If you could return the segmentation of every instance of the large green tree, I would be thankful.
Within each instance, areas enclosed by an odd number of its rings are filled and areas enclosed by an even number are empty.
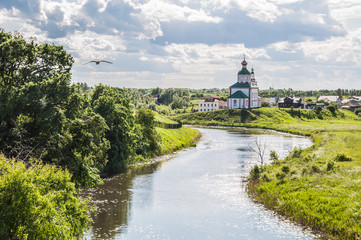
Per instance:
[[[100,84],[95,88],[91,98],[91,103],[93,110],[104,118],[108,127],[106,134],[106,138],[110,143],[110,148],[107,152],[109,160],[104,170],[111,173],[118,172],[123,169],[134,152],[135,141],[134,128],[134,120],[133,113],[130,107],[129,99],[123,97],[116,88],[105,86]]]
[[[94,186],[101,182],[97,169],[105,165],[107,158],[106,152],[109,148],[109,141],[104,138],[108,127],[103,118],[92,110],[88,99],[76,85],[70,85],[71,79],[70,70],[74,60],[62,47],[46,44],[39,45],[33,42],[27,42],[19,35],[0,31],[0,146],[0,150],[9,157],[16,157],[26,162],[32,157],[40,158],[45,162],[56,164],[68,169],[73,175],[73,179],[78,186],[87,187]]]

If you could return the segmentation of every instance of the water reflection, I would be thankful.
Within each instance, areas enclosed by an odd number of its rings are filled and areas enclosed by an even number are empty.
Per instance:
[[[98,209],[94,215],[92,229],[85,235],[89,239],[312,239],[313,235],[290,223],[281,219],[250,200],[245,191],[245,184],[242,180],[257,161],[257,156],[248,151],[249,145],[257,138],[261,138],[267,142],[267,162],[270,150],[276,150],[280,156],[284,156],[295,146],[308,147],[312,143],[307,139],[272,134],[262,135],[239,133],[215,129],[201,129],[203,136],[197,147],[182,153],[168,161],[134,169],[107,180],[97,191],[89,191],[84,194],[91,196]]]
[[[89,196],[92,198],[92,202],[96,205],[97,209],[95,213],[92,215],[93,221],[91,230],[84,236],[89,239],[113,239],[117,234],[121,234],[127,227],[131,206],[131,196],[137,191],[137,196],[141,196],[142,200],[140,202],[146,203],[147,199],[151,199],[149,191],[141,192],[141,189],[147,189],[151,188],[152,180],[149,174],[154,173],[160,166],[162,162],[157,162],[151,165],[141,167],[137,167],[126,172],[105,180],[103,185],[101,185],[97,190],[91,189],[82,193],[84,197]],[[136,183],[132,182],[136,177],[137,179]]]

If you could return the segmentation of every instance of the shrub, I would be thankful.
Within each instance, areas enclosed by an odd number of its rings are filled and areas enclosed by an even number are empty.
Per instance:
[[[282,167],[282,173],[283,171],[286,175],[290,170],[289,166],[286,165]]]
[[[6,159],[0,155],[0,239],[9,239],[13,238],[28,239],[80,239],[91,220],[89,214],[90,208],[87,200],[81,200],[77,195],[75,185],[71,181],[71,176],[68,171],[64,171],[53,166],[41,164],[27,168],[23,163]]]
[[[262,176],[262,180],[266,182],[270,182],[271,180],[267,174],[265,172]]]
[[[283,172],[280,172],[276,174],[277,179],[281,180],[282,182],[286,176],[287,175]]]
[[[290,153],[289,157],[292,158],[300,158],[302,154],[302,149],[300,148],[295,147]]]
[[[276,151],[272,150],[270,152],[270,160],[273,162],[277,162],[279,159],[279,157]]]
[[[335,158],[335,161],[340,162],[352,161],[352,158],[347,157],[346,155],[342,153],[343,154],[337,154]]]
[[[321,171],[321,169],[316,165],[312,165],[312,167],[311,168],[313,173],[320,173]]]
[[[260,176],[261,171],[258,165],[253,165],[255,166],[251,169],[250,174],[250,178],[253,180],[258,180]]]
[[[327,167],[326,170],[328,171],[332,171],[334,169],[335,163],[332,161],[331,161],[327,163]]]

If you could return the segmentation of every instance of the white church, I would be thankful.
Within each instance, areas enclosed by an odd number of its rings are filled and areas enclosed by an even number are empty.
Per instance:
[[[261,99],[259,96],[259,88],[258,88],[254,73],[254,69],[252,68],[250,73],[247,67],[247,63],[244,57],[242,64],[242,69],[238,72],[237,77],[237,82],[230,87],[230,95],[227,99],[227,107],[230,109],[247,109],[261,107]]]

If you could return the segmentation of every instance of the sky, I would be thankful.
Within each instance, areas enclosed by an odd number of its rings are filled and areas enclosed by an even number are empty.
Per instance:
[[[26,40],[34,36],[39,44],[47,42],[63,46],[74,58],[75,62],[72,69],[72,82],[84,82],[91,86],[101,83],[109,86],[132,88],[174,87],[185,88],[227,88],[237,81],[237,73],[245,56],[250,70],[253,66],[259,89],[267,89],[271,87],[276,89],[291,88],[295,90],[341,89],[361,89],[361,0],[356,0],[116,0],[0,0],[0,27],[7,32],[21,32]],[[114,63],[85,64],[92,60],[106,60]]]

